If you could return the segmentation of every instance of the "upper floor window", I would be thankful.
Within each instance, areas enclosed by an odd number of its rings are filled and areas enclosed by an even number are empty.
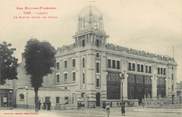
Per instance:
[[[83,84],[85,84],[85,73],[83,73]]]
[[[64,73],[64,81],[67,82],[67,73]]]
[[[112,60],[112,68],[116,68],[115,60]]]
[[[120,69],[120,61],[117,61],[117,69]]]
[[[97,38],[96,42],[96,46],[99,47],[100,46],[100,42]]]
[[[108,59],[108,68],[111,68],[111,59]]]
[[[85,47],[85,40],[82,40],[82,47]]]
[[[74,71],[72,74],[72,81],[75,81],[76,79],[76,73]]]
[[[132,70],[131,67],[131,63],[128,63],[128,70],[131,71]]]
[[[59,82],[60,82],[60,75],[58,73],[56,76],[56,81]]]
[[[67,61],[64,61],[64,67],[67,68]]]
[[[152,69],[150,65],[149,68],[149,73],[152,73]]]
[[[76,65],[76,59],[72,59],[72,67],[75,67]]]
[[[142,64],[141,66],[141,72],[145,71],[144,70],[144,66]]]
[[[96,57],[100,57],[99,53],[96,53]]]
[[[85,67],[85,58],[83,58],[82,61],[82,67]]]
[[[132,71],[135,71],[135,63],[132,63]]]
[[[137,71],[140,72],[140,64],[137,64]]]
[[[56,65],[57,70],[59,70],[60,66],[59,62],[57,62]]]
[[[100,73],[100,65],[98,61],[96,64],[96,73]]]

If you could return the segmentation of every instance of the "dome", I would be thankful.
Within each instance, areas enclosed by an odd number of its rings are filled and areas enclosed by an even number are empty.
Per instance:
[[[102,18],[102,13],[94,6],[89,6],[84,8],[83,8],[80,13],[79,16],[79,17],[83,17],[81,18],[86,17],[93,16],[97,17]]]
[[[80,14],[79,12],[78,21],[78,32],[82,32],[94,30],[95,31],[103,31],[103,17],[101,13],[96,7],[92,6],[89,6],[81,10]]]

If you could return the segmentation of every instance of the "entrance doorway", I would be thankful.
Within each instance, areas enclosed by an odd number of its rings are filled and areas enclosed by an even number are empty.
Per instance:
[[[100,93],[96,93],[96,106],[100,106]]]

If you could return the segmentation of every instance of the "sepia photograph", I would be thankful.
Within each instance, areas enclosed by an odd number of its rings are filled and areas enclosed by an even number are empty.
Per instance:
[[[0,117],[84,117],[120,117],[124,116],[129,117],[182,117],[182,18],[182,0],[0,0]]]

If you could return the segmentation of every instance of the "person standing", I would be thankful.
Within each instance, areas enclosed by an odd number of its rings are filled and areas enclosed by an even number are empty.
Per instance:
[[[126,116],[125,115],[125,102],[122,102],[121,105],[121,111],[122,115]]]
[[[106,108],[106,111],[107,117],[109,117],[110,113],[110,107],[109,103],[108,103],[105,108]]]

